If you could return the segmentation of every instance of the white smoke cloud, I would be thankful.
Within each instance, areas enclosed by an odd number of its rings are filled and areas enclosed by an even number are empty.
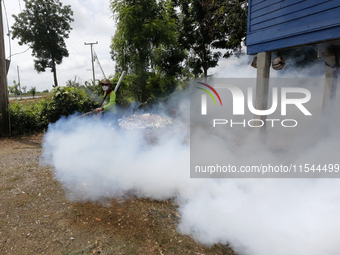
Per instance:
[[[279,255],[290,254],[299,255],[340,254],[337,238],[340,234],[340,205],[336,202],[340,201],[339,179],[190,179],[190,150],[196,150],[187,146],[188,123],[177,123],[174,127],[154,132],[158,142],[152,144],[148,143],[143,130],[125,132],[125,135],[118,134],[110,128],[107,122],[90,119],[78,119],[70,117],[62,119],[50,126],[44,138],[42,159],[54,168],[57,179],[62,183],[68,198],[73,201],[102,201],[106,198],[115,198],[127,192],[136,196],[162,200],[175,197],[181,217],[178,229],[181,233],[190,235],[198,242],[208,246],[216,243],[229,244],[238,254],[253,255]],[[249,165],[265,161],[274,165],[278,165],[288,162],[295,164],[322,164],[339,163],[340,135],[337,128],[340,124],[338,119],[320,119],[320,112],[315,117],[315,122],[311,122],[297,133],[288,135],[293,137],[293,145],[284,148],[285,152],[279,152],[261,143],[261,138],[257,132],[229,130],[208,137],[203,128],[191,129],[191,137],[199,136],[205,152],[212,157],[227,157],[233,165]],[[187,121],[188,111],[188,97],[178,104],[178,115]],[[316,111],[321,107],[319,99],[309,106]],[[311,85],[310,90],[320,94],[323,89]]]
[[[252,60],[255,56],[245,55],[241,55],[240,57],[232,56],[227,59],[223,59],[219,61],[219,66],[216,67],[210,70],[210,74],[214,74],[214,77],[219,78],[256,78],[257,69],[252,67],[250,64]],[[283,69],[278,71],[270,67],[270,78],[276,78],[281,77],[288,78],[324,77],[325,75],[325,71],[324,73],[325,65],[324,66],[325,58],[321,58],[304,68],[296,68],[295,61],[294,59],[286,59],[286,65]]]

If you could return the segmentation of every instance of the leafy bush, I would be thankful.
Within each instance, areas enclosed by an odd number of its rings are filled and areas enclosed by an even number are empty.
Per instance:
[[[10,115],[12,134],[16,135],[21,134],[27,133],[28,130],[30,132],[36,129],[38,117],[36,116],[40,113],[34,111],[33,107],[29,106],[26,106],[19,103],[14,103],[16,104],[11,105],[9,109]]]
[[[61,115],[66,116],[70,115],[76,112],[82,112],[80,113],[91,111],[99,105],[97,103],[93,102],[83,89],[79,89],[74,87],[57,87],[52,90],[52,99],[48,102],[47,107],[43,109],[42,115],[46,116],[46,120],[50,122],[54,122],[58,120]]]
[[[52,90],[52,95],[50,100],[42,99],[34,103],[29,103],[27,106],[19,103],[11,104],[9,109],[11,122],[12,135],[18,135],[28,133],[35,131],[42,131],[46,129],[49,123],[55,122],[62,116],[67,116],[78,112],[82,113],[90,111],[99,106],[95,101],[94,101],[86,94],[84,89],[69,87],[57,87]]]

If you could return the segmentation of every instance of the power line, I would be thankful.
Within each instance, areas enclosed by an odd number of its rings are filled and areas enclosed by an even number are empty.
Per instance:
[[[8,30],[9,44],[9,46],[10,54],[8,58],[10,61],[12,56],[13,56],[22,54],[28,51],[31,47],[30,45],[25,51],[12,54],[11,45],[10,32],[8,19],[7,10],[5,5],[5,1],[3,1],[3,2],[5,13],[7,25]],[[19,4],[20,12],[22,12],[20,0],[18,0]]]
[[[74,44],[72,40],[70,39],[66,39],[65,42],[73,48],[78,54],[83,56],[84,58],[85,56],[83,52],[81,53],[73,46]]]
[[[9,48],[10,54],[8,58],[10,61],[11,59],[11,57],[17,55],[22,54],[28,51],[31,47],[28,47],[25,51],[17,53],[12,54],[11,40],[10,36],[10,32],[8,18],[7,11],[5,3],[5,1],[3,1],[4,8],[6,19],[7,26],[8,30],[8,35],[7,33],[9,40]],[[19,1],[20,13],[21,11],[21,9],[20,0]]]
[[[31,47],[28,47],[25,51],[17,53],[15,53],[9,56],[11,57],[17,55],[22,54],[28,51]]]
[[[96,52],[94,50],[94,55],[95,61],[96,59],[98,63],[104,77],[105,79],[106,77],[106,76],[101,65],[99,61],[99,57],[98,59]]]
[[[5,3],[5,1],[3,1],[4,8],[5,12],[6,20],[8,31],[8,35],[7,33],[9,40],[9,48],[10,54],[9,59],[11,59],[11,43],[10,34],[9,25],[7,11]]]
[[[83,1],[88,17],[91,28],[92,31],[94,36],[97,37],[94,31],[91,20],[88,10],[88,9],[84,0]]]
[[[81,35],[75,27],[73,27],[72,31],[74,31],[79,35],[77,36],[81,37],[82,40],[85,41],[84,37]]]

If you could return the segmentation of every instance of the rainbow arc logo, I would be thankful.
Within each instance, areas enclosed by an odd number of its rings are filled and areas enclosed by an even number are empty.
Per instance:
[[[206,115],[207,113],[207,98],[206,94],[202,94],[201,101],[201,113],[202,115]],[[207,84],[200,82],[196,82],[198,83],[202,85],[203,85],[211,90],[217,97],[218,98],[221,105],[222,107],[222,102],[220,97],[216,90],[211,86]],[[206,92],[213,100],[216,106],[217,106],[217,103],[213,95],[209,90],[200,87],[196,87]]]

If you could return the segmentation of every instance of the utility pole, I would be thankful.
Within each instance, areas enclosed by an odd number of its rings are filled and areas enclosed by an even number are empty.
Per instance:
[[[10,118],[8,110],[9,103],[8,98],[7,76],[6,63],[5,56],[4,37],[3,30],[2,7],[2,0],[0,0],[0,137],[5,137],[10,136]]]
[[[96,43],[88,43],[84,42],[85,45],[90,45],[91,47],[91,54],[92,64],[93,80],[93,85],[95,85],[95,79],[94,64],[93,51],[92,46],[93,48],[93,44],[98,44],[98,40]]]

